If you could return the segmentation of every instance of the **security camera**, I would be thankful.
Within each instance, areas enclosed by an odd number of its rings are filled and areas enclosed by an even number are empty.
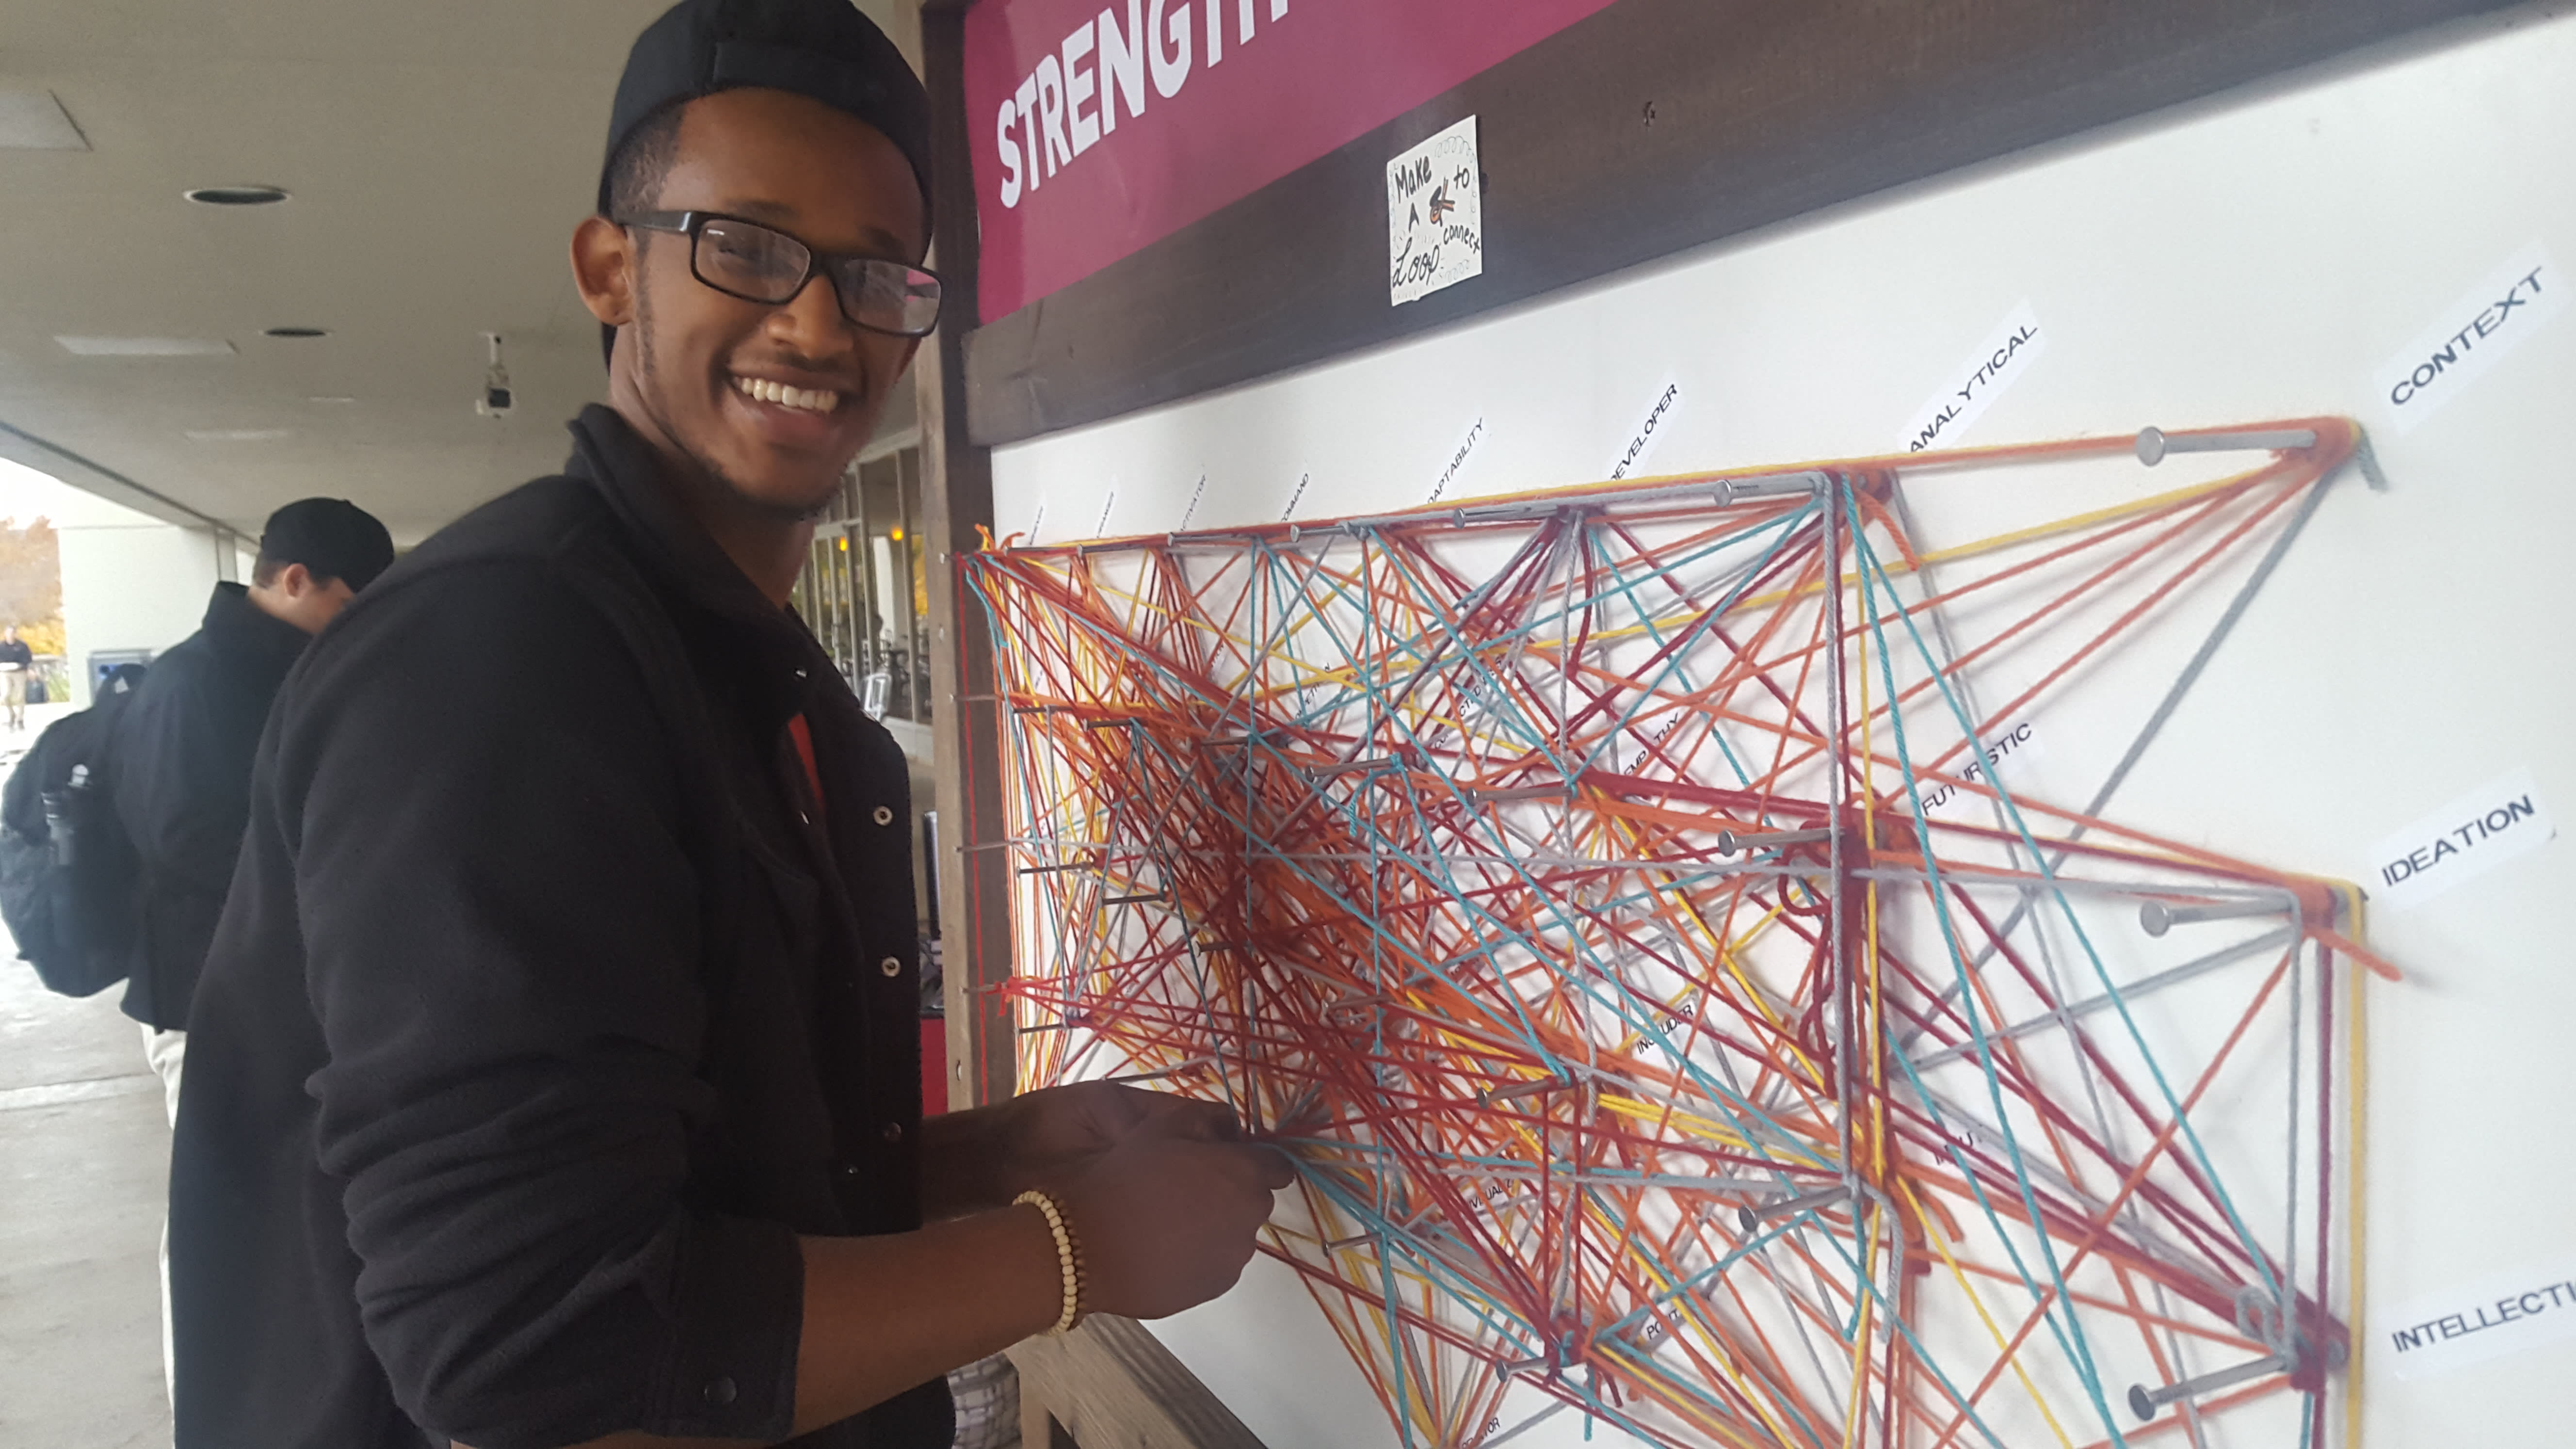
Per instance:
[[[499,418],[506,416],[514,406],[514,396],[502,357],[502,337],[496,333],[485,333],[490,359],[482,395],[476,404],[476,412],[481,416]]]

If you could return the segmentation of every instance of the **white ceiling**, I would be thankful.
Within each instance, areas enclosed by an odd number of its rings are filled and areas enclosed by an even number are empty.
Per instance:
[[[188,509],[251,533],[274,506],[312,493],[348,497],[380,515],[405,543],[564,458],[563,422],[602,386],[596,330],[568,281],[565,246],[593,198],[611,95],[627,48],[664,0],[0,0],[0,90],[51,90],[89,141],[89,151],[0,149],[0,426],[0,453],[171,518]],[[65,335],[226,339],[231,357],[76,357],[54,340]],[[518,407],[503,420],[476,416],[488,330],[503,333]],[[285,187],[293,199],[273,207],[224,209],[186,202],[187,188],[244,182]],[[321,340],[270,340],[273,325],[330,328]],[[151,505],[103,474],[121,475],[181,506]],[[289,432],[259,441],[191,439],[189,433]],[[896,9],[897,0],[858,0],[872,14]]]

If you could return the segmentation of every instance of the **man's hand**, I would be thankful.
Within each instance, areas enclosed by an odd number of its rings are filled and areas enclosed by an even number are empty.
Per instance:
[[[1003,1109],[1008,1115],[997,1140],[998,1166],[1012,1196],[1048,1177],[1059,1177],[1082,1160],[1110,1149],[1140,1133],[1216,1142],[1241,1142],[1243,1133],[1235,1113],[1225,1106],[1109,1082],[1087,1082],[1033,1092],[1016,1098]]]
[[[938,1218],[1008,1204],[1019,1192],[1070,1176],[1087,1160],[1140,1133],[1220,1143],[1242,1141],[1242,1129],[1233,1112],[1224,1106],[1114,1083],[1092,1082],[1039,1090],[987,1108],[928,1119],[924,1125],[924,1210],[927,1217]]]
[[[1141,1319],[1165,1317],[1217,1297],[1232,1287],[1255,1249],[1255,1233],[1270,1217],[1274,1192],[1293,1182],[1293,1167],[1281,1150],[1242,1142],[1238,1128],[1230,1138],[1160,1130],[1169,1123],[1151,1116],[1134,1120],[1124,1136],[1087,1158],[1065,1179],[1039,1184],[1055,1198],[1080,1246],[1088,1279],[1085,1309]],[[1181,1120],[1207,1122],[1202,1113]]]

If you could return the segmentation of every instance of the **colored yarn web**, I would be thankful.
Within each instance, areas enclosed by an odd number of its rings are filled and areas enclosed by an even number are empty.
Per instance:
[[[2363,443],[2355,424],[2323,419],[1672,478],[1310,524],[984,551],[966,574],[992,625],[1003,718],[1022,1083],[1123,1076],[1229,1102],[1302,1168],[1264,1249],[1297,1271],[1409,1446],[1484,1446],[1596,1424],[1676,1447],[2323,1443],[2349,1340],[2347,1053],[2361,1002],[2356,892],[2120,823],[2108,802],[2193,699],[2192,687]]]

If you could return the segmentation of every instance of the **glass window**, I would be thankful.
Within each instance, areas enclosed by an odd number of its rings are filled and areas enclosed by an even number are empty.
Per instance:
[[[839,496],[817,522],[815,538],[793,596],[798,611],[865,704],[881,717],[923,723],[929,720],[928,592],[921,530],[921,476],[918,450],[908,448],[854,466]]]

